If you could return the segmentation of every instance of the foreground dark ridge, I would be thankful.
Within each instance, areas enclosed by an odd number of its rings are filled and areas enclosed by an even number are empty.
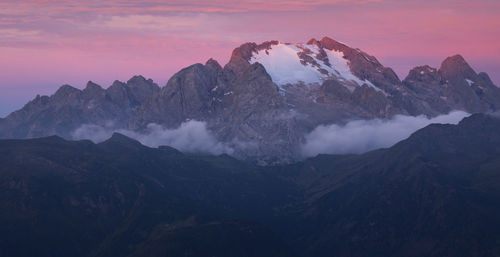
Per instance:
[[[94,144],[89,141],[67,141],[57,136],[27,140],[0,140],[0,256],[298,256],[496,256],[500,254],[500,146],[500,119],[488,115],[476,114],[455,125],[431,125],[414,133],[411,137],[390,148],[359,155],[330,156],[324,155],[291,165],[271,167],[259,167],[225,156],[189,156],[168,147],[152,149],[119,134],[100,144]]]
[[[151,81],[137,75],[126,83],[117,81],[106,90],[89,81],[84,91],[63,85],[54,95],[38,97],[0,121],[0,138],[29,138],[56,135],[71,140],[75,131],[83,125],[90,124],[116,129],[126,129],[138,132],[147,131],[148,124],[155,123],[170,129],[177,128],[187,120],[204,121],[217,140],[232,147],[236,158],[267,164],[292,163],[302,158],[300,146],[304,140],[304,136],[318,126],[328,124],[343,124],[348,121],[392,117],[396,115],[425,115],[431,117],[457,110],[473,113],[495,111],[500,108],[500,89],[493,84],[486,73],[476,73],[461,55],[457,55],[446,58],[438,69],[427,66],[415,67],[402,82],[391,69],[382,65],[376,58],[363,51],[325,37],[320,40],[312,39],[303,44],[286,44],[276,41],[244,44],[234,50],[228,63],[223,68],[217,61],[210,59],[204,64],[195,64],[178,71],[162,89]],[[293,74],[308,74],[295,78]]]

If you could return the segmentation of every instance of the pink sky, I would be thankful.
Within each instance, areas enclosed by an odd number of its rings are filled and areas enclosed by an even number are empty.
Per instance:
[[[287,42],[304,42],[313,37],[318,38],[328,36],[365,51],[375,56],[386,66],[393,67],[402,80],[412,66],[427,64],[437,67],[445,57],[459,53],[463,55],[476,71],[486,71],[496,84],[500,85],[500,17],[500,0],[478,0],[474,1],[456,0],[411,1],[401,0],[311,0],[307,1],[281,0],[274,1],[254,0],[239,1],[215,0],[210,1],[190,0],[158,1],[106,0],[65,1],[57,0],[28,0],[20,1],[0,0],[0,117],[20,107],[37,94],[52,94],[61,84],[69,84],[82,89],[89,79],[107,88],[116,79],[125,81],[134,75],[141,74],[163,86],[172,74],[184,67],[197,62],[204,62],[212,56],[223,65],[227,62],[232,50],[244,42],[260,42],[274,39]]]

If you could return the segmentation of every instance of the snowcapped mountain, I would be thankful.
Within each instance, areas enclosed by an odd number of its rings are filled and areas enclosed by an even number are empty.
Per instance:
[[[424,115],[431,117],[458,109],[471,113],[500,110],[500,89],[496,87],[485,73],[476,73],[460,55],[448,57],[438,69],[427,66],[413,68],[402,82],[391,68],[383,66],[375,57],[327,37],[320,40],[312,39],[304,43],[284,43],[277,41],[268,41],[260,44],[246,43],[233,50],[230,61],[223,67],[212,58],[204,64],[195,64],[178,71],[160,91],[152,81],[138,76],[126,83],[116,82],[106,90],[92,83],[84,91],[64,86],[52,96],[37,97],[23,108],[0,121],[0,138],[24,138],[57,134],[71,139],[72,132],[84,124],[113,124],[114,128],[146,133],[149,124],[154,123],[167,129],[175,129],[187,120],[203,121],[215,138],[234,150],[234,156],[267,164],[292,162],[302,158],[300,148],[306,134],[318,126],[329,124],[344,124],[350,121],[392,117],[396,115]]]
[[[306,44],[301,44],[281,43],[273,40],[270,44],[262,45],[257,47],[257,51],[250,58],[249,63],[261,63],[274,81],[280,88],[283,93],[286,92],[283,85],[300,83],[309,84],[315,83],[318,84],[330,79],[335,79],[344,82],[344,86],[350,91],[353,92],[355,88],[363,85],[367,85],[377,90],[381,91],[368,80],[362,80],[353,74],[349,66],[349,61],[344,58],[344,52],[324,48],[314,40]]]

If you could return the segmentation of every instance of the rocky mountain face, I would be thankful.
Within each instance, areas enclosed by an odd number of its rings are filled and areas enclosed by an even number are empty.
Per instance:
[[[121,128],[125,127],[134,110],[161,89],[151,79],[147,80],[141,76],[135,76],[125,83],[116,80],[109,88],[105,89],[89,80],[84,90],[80,90],[68,85],[63,85],[52,96],[38,96],[26,104],[23,108],[8,115],[0,124],[0,138],[31,138],[52,135],[58,135],[67,138],[72,138],[72,133],[83,124],[94,124],[114,128]]]
[[[442,113],[450,110],[457,109],[464,110],[470,113],[485,112],[492,110],[494,111],[500,109],[500,93],[498,89],[492,82],[487,74],[482,72],[478,74],[469,66],[462,56],[456,55],[445,59],[439,69],[424,66],[413,68],[403,82],[406,87],[415,92],[418,99],[431,108],[437,110]]]
[[[299,132],[293,129],[296,123],[293,112],[286,104],[285,100],[279,93],[276,86],[262,65],[258,63],[252,64],[237,60],[232,61],[223,68],[216,61],[210,60],[204,65],[196,64],[184,69],[172,77],[160,93],[142,105],[132,116],[129,123],[129,127],[134,130],[141,130],[149,123],[154,122],[170,127],[177,127],[182,122],[189,119],[206,121],[210,130],[216,135],[219,140],[235,145],[242,142],[249,146],[237,149],[235,155],[241,158],[255,157],[260,160],[273,162],[273,159],[290,161],[298,157],[296,147],[298,148]]]
[[[481,114],[475,114],[456,125],[431,125],[414,133],[411,137],[390,148],[378,150],[361,155],[322,155],[290,165],[264,167],[237,160],[226,155],[218,156],[187,155],[169,147],[149,148],[118,133],[98,145],[88,141],[68,141],[56,136],[23,140],[0,140],[0,256],[190,256],[299,256],[303,257],[344,256],[500,256],[500,208],[498,204],[500,197],[500,117]]]
[[[64,86],[51,97],[38,97],[19,110],[0,121],[0,138],[23,138],[57,134],[70,139],[72,130],[85,123],[100,124],[110,124],[114,127],[144,132],[149,124],[154,123],[170,129],[178,127],[181,123],[190,120],[204,121],[217,139],[234,148],[234,157],[255,161],[264,164],[286,163],[301,159],[299,147],[305,135],[319,125],[330,124],[342,124],[355,119],[389,118],[397,114],[434,116],[456,110],[462,110],[470,113],[494,111],[500,107],[500,91],[485,73],[476,73],[461,56],[448,57],[439,70],[426,66],[414,68],[402,82],[391,69],[380,64],[376,58],[362,51],[326,37],[320,40],[312,39],[302,45],[269,41],[261,44],[251,43],[244,44],[234,50],[230,61],[223,67],[212,58],[204,64],[195,64],[183,69],[173,76],[160,91],[153,82],[138,78],[124,85],[117,82],[105,91],[91,84],[83,91]]]

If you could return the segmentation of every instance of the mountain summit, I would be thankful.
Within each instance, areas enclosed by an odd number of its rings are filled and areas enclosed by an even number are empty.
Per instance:
[[[460,55],[447,58],[439,69],[423,66],[413,68],[402,82],[391,68],[385,67],[372,55],[324,36],[321,40],[311,39],[304,43],[285,43],[277,41],[268,41],[260,44],[246,43],[233,50],[229,63],[223,66],[211,58],[204,64],[195,64],[178,71],[161,90],[153,81],[137,76],[124,83],[117,81],[106,90],[90,81],[84,91],[63,85],[54,95],[38,97],[0,121],[0,138],[23,138],[44,136],[56,134],[70,139],[74,131],[84,124],[92,124],[115,129],[124,129],[143,133],[153,123],[168,129],[175,129],[188,120],[202,121],[217,140],[233,148],[235,157],[265,164],[292,162],[302,158],[299,146],[304,142],[304,136],[318,126],[328,124],[344,124],[349,121],[379,118],[390,118],[396,115],[424,115],[431,117],[448,113],[453,110],[462,110],[470,113],[496,111],[500,108],[500,89],[496,87],[485,73],[476,73]]]
[[[274,82],[280,87],[280,91],[285,92],[284,85],[301,83],[308,84],[316,83],[320,84],[325,81],[330,80],[336,80],[342,82],[345,87],[351,92],[356,88],[365,85],[371,87],[377,91],[382,92],[384,91],[373,84],[370,80],[378,81],[385,80],[391,81],[393,85],[399,84],[399,80],[393,71],[389,68],[384,67],[378,62],[376,58],[365,53],[358,49],[354,49],[325,36],[322,40],[311,39],[306,43],[295,44],[287,43],[282,43],[278,41],[269,41],[258,45],[254,43],[248,43],[241,46],[233,51],[232,59],[240,57],[250,63],[260,63],[264,66]]]

